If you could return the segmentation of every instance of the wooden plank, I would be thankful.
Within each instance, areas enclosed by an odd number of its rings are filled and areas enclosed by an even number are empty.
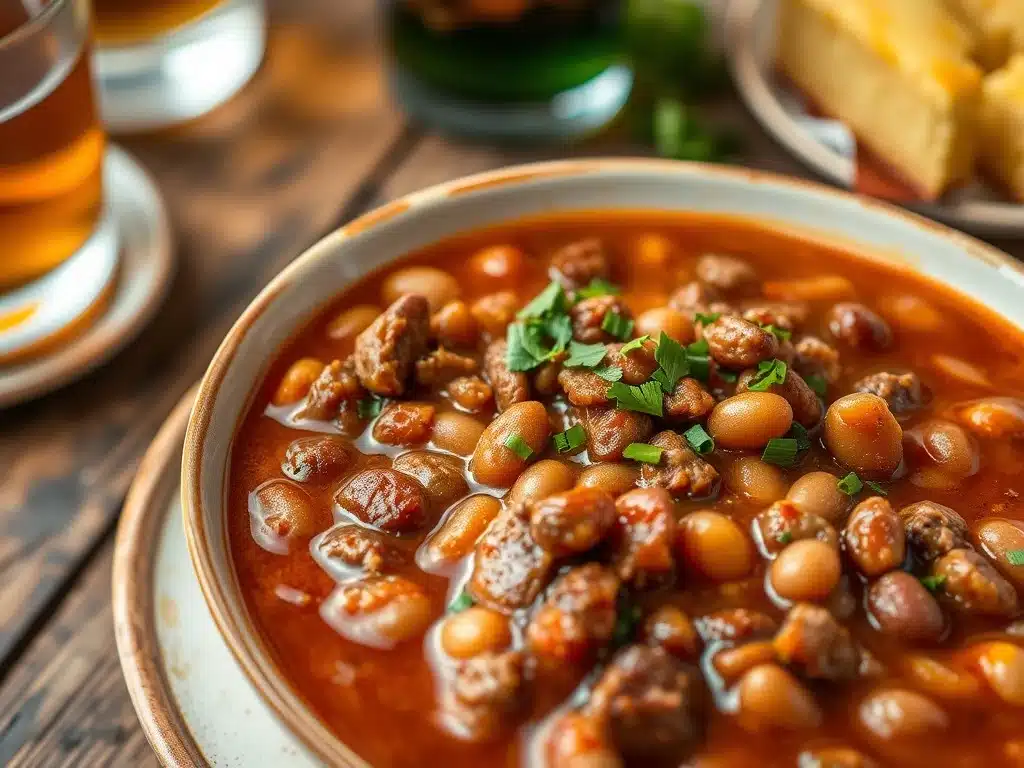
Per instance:
[[[291,6],[284,0],[274,7],[285,10],[272,33],[268,58],[253,84],[236,99],[204,120],[173,132],[131,140],[127,144],[154,173],[166,197],[179,242],[179,269],[170,296],[155,321],[128,350],[99,372],[61,392],[0,415],[0,559],[0,680],[96,546],[111,529],[140,455],[175,401],[201,374],[228,327],[270,277],[341,218],[359,212],[375,174],[388,172],[395,153],[416,143],[389,102],[384,86],[372,0],[338,4],[330,0],[310,0]],[[313,24],[300,21],[316,8],[325,10]]]

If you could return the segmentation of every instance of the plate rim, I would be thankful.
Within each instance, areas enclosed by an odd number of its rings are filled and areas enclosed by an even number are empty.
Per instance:
[[[127,495],[115,537],[112,572],[112,606],[116,645],[124,680],[144,734],[161,764],[170,768],[208,768],[209,764],[170,691],[171,686],[162,662],[163,657],[155,628],[155,604],[151,588],[160,529],[166,517],[166,503],[178,487],[180,461],[187,425],[198,387],[194,384],[173,408],[146,451]]]
[[[791,155],[829,182],[845,190],[856,193],[847,183],[854,173],[853,163],[810,136],[781,105],[756,58],[752,38],[758,14],[764,12],[769,0],[730,0],[726,9],[724,29],[726,44],[726,59],[738,93],[748,110],[762,128]],[[952,204],[922,203],[901,204],[897,201],[886,201],[973,233],[993,236],[1024,235],[1024,203],[973,201],[963,201]]]

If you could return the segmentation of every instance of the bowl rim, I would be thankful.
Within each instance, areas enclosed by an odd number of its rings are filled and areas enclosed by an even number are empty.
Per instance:
[[[369,768],[369,764],[342,742],[314,713],[273,662],[263,638],[250,620],[237,621],[229,608],[235,590],[217,579],[210,539],[204,525],[201,498],[201,460],[216,396],[242,341],[251,327],[298,274],[314,262],[330,257],[344,240],[372,229],[410,209],[465,194],[547,178],[583,176],[604,171],[650,173],[687,176],[709,176],[801,191],[847,204],[854,203],[951,241],[974,259],[1024,275],[1024,266],[1002,251],[971,236],[887,202],[862,196],[817,182],[763,170],[639,157],[635,158],[592,158],[549,161],[509,166],[448,181],[406,194],[367,212],[321,238],[278,273],[244,310],[217,350],[198,387],[185,438],[181,474],[182,503],[187,546],[204,599],[221,636],[259,696],[272,712],[316,757],[326,763],[351,768]]]

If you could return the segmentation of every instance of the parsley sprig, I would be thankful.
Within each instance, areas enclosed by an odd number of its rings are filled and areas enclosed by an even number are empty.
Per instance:
[[[517,314],[518,322],[509,325],[506,336],[507,346],[506,363],[512,372],[529,371],[557,357],[566,350],[572,339],[572,325],[568,314],[569,300],[560,284],[553,281]]]

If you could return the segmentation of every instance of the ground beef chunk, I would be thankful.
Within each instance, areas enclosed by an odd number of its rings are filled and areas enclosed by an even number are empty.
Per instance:
[[[355,370],[362,385],[375,394],[387,396],[400,396],[406,393],[415,361],[426,353],[429,334],[430,311],[427,299],[420,294],[407,294],[400,297],[389,307],[365,330],[356,339],[354,352]]]
[[[612,660],[594,688],[584,712],[593,713],[606,719],[611,740],[627,760],[646,765],[667,763],[675,766],[685,761],[698,745],[703,735],[705,702],[701,680],[696,668],[675,658],[661,648],[633,644],[619,652]]]
[[[416,362],[416,379],[419,384],[426,387],[442,386],[457,377],[475,373],[478,368],[477,361],[473,358],[452,352],[443,347],[434,350]]]
[[[433,508],[440,511],[448,509],[454,502],[468,494],[469,489],[464,474],[464,464],[462,460],[447,454],[425,450],[407,451],[394,460],[392,468],[416,479],[424,488]]]
[[[615,501],[609,493],[599,489],[581,487],[528,502],[531,534],[535,542],[558,558],[584,552],[598,545],[612,528],[616,514]]]
[[[766,391],[776,394],[784,398],[792,407],[794,420],[808,429],[812,429],[819,424],[823,415],[823,404],[817,395],[797,372],[789,369],[783,383],[771,384]],[[757,369],[749,369],[740,375],[736,389],[737,393],[748,391],[751,382],[757,374]]]
[[[805,336],[794,343],[795,355],[793,366],[803,377],[819,376],[825,379],[827,383],[832,384],[836,383],[841,374],[840,354],[837,350],[817,337],[811,336]]]
[[[346,400],[357,400],[363,397],[366,393],[355,374],[355,363],[351,357],[342,362],[335,359],[326,366],[311,386],[304,405],[294,418],[301,420],[329,421],[337,416],[340,408]]]
[[[903,507],[898,512],[904,526],[907,543],[916,558],[929,563],[956,548],[970,548],[967,522],[955,511],[943,505],[928,501],[923,501]]]
[[[716,487],[719,476],[717,470],[693,451],[683,437],[669,429],[657,434],[650,440],[650,444],[664,448],[659,464],[644,464],[641,470],[641,482],[646,487],[659,487],[667,489],[672,496],[679,498],[684,496],[699,497],[712,495]]]
[[[575,418],[584,426],[587,436],[587,447],[591,461],[618,461],[622,459],[622,453],[629,444],[635,442],[646,442],[653,430],[653,421],[649,415],[610,407],[589,407],[575,410]]]
[[[627,320],[632,319],[632,313],[620,297],[611,295],[603,295],[582,300],[571,308],[570,315],[572,320],[573,336],[577,341],[584,343],[615,342],[617,338],[601,328],[606,316],[612,312]]]
[[[657,368],[658,364],[655,355],[657,347],[655,341],[647,340],[639,348],[633,349],[625,354],[621,354],[621,348],[625,345],[618,343],[607,345],[608,352],[602,361],[602,365],[616,367],[622,370],[622,382],[631,385],[639,385],[647,381]]]
[[[683,660],[696,661],[702,649],[702,642],[693,623],[685,612],[678,605],[666,604],[656,608],[646,617],[640,635],[648,645],[661,647],[671,654]]]
[[[549,553],[534,542],[529,529],[529,520],[525,506],[520,504],[506,508],[493,520],[476,545],[473,569],[468,586],[469,593],[479,602],[502,613],[509,614],[530,604],[548,582],[553,561]]]
[[[779,351],[779,342],[775,335],[753,323],[731,315],[723,315],[712,323],[703,327],[703,337],[708,343],[711,357],[723,367],[741,369],[756,366],[759,362],[776,357]]]
[[[610,401],[607,393],[610,383],[596,374],[591,370],[583,368],[565,368],[558,374],[558,381],[570,403],[577,406],[585,407],[607,405]]]
[[[698,618],[693,624],[704,644],[717,643],[726,643],[734,645],[751,640],[770,638],[776,633],[778,626],[775,620],[762,612],[741,608],[717,611]]]
[[[661,488],[631,490],[618,498],[615,503],[617,518],[611,534],[612,563],[620,578],[635,588],[642,589],[660,585],[670,581],[674,573],[673,545],[676,532],[675,505],[669,493]]]
[[[530,400],[529,380],[525,373],[510,371],[507,364],[507,342],[502,339],[493,342],[487,347],[484,357],[484,371],[493,390],[496,404],[499,411],[507,410],[511,405]]]
[[[842,534],[842,541],[846,553],[861,573],[870,578],[879,576],[902,565],[906,554],[906,538],[902,521],[886,499],[877,496],[866,499],[856,506],[847,521]]]
[[[427,403],[401,402],[392,402],[384,408],[374,424],[372,433],[375,440],[384,444],[404,446],[421,444],[430,440],[435,412],[434,406]]]
[[[469,376],[467,377],[459,377],[448,383],[446,390],[452,401],[469,412],[478,412],[488,408],[494,400],[493,388],[478,376]]]
[[[620,582],[616,575],[595,562],[570,569],[551,585],[543,603],[531,619],[526,629],[526,641],[530,652],[543,668],[556,669],[564,665],[576,667],[592,663],[600,649],[610,641],[616,624],[616,603]]]
[[[924,398],[920,381],[916,374],[912,373],[896,374],[885,372],[881,372],[862,378],[853,385],[854,391],[874,394],[885,400],[891,412],[898,415],[910,412],[920,407],[923,403]]]
[[[351,444],[341,436],[324,434],[297,438],[287,448],[281,466],[282,472],[289,478],[298,482],[328,482],[339,478],[355,460],[355,452]]]
[[[947,598],[963,611],[994,617],[1013,618],[1019,611],[1018,596],[1014,588],[995,568],[986,558],[970,549],[958,548],[949,551],[932,564],[931,574],[942,579],[940,594]]]
[[[863,304],[852,302],[842,302],[833,306],[827,314],[826,319],[829,330],[834,337],[855,349],[867,352],[876,352],[888,348],[893,340],[892,332],[887,322],[875,312]]]
[[[609,257],[603,244],[599,238],[587,238],[561,247],[551,256],[550,263],[553,278],[559,281],[566,290],[575,290],[586,286],[593,280],[598,278],[607,280],[610,276]]]
[[[755,269],[744,260],[728,255],[709,253],[701,256],[696,263],[696,275],[701,282],[712,287],[728,298],[750,298],[758,295],[761,290],[761,282]]]
[[[332,564],[341,572],[352,572],[345,575],[354,575],[358,572],[373,574],[379,574],[387,567],[401,563],[404,559],[401,553],[390,545],[384,535],[356,524],[343,524],[330,528],[316,542],[315,547],[317,559],[326,561]]]
[[[689,422],[702,420],[712,411],[716,401],[700,382],[692,378],[683,378],[678,381],[671,393],[664,395],[663,402],[663,410],[667,420]]]
[[[400,472],[383,468],[374,468],[361,471],[355,475],[336,492],[334,500],[338,506],[365,524],[391,534],[405,534],[419,529],[431,522],[430,511],[423,486],[416,480]]]
[[[488,651],[460,663],[456,668],[452,685],[444,703],[445,714],[458,724],[458,729],[472,741],[487,741],[499,736],[515,723],[524,699],[524,660],[521,652],[511,651],[497,653]]]
[[[819,515],[803,512],[791,501],[784,499],[774,503],[755,517],[754,524],[759,547],[766,556],[773,557],[790,543],[797,540],[814,538],[838,548],[839,538],[837,531],[827,520]]]
[[[780,629],[773,640],[773,645],[778,658],[803,676],[813,679],[823,679],[833,681],[851,680],[858,675],[861,659],[860,650],[847,629],[838,622],[827,609],[811,604],[798,604],[789,611]]]
[[[760,325],[773,325],[779,328],[791,331],[795,331],[807,321],[810,313],[810,306],[804,302],[793,301],[789,302],[779,301],[775,302],[760,300],[756,300],[752,302],[743,302],[742,318]]]
[[[514,321],[519,302],[517,295],[509,290],[483,296],[474,302],[470,309],[471,315],[481,330],[491,339],[504,338],[508,326]]]
[[[722,293],[712,287],[697,281],[693,281],[683,285],[672,294],[668,303],[669,307],[691,318],[698,312],[705,313],[730,309],[723,301]]]

